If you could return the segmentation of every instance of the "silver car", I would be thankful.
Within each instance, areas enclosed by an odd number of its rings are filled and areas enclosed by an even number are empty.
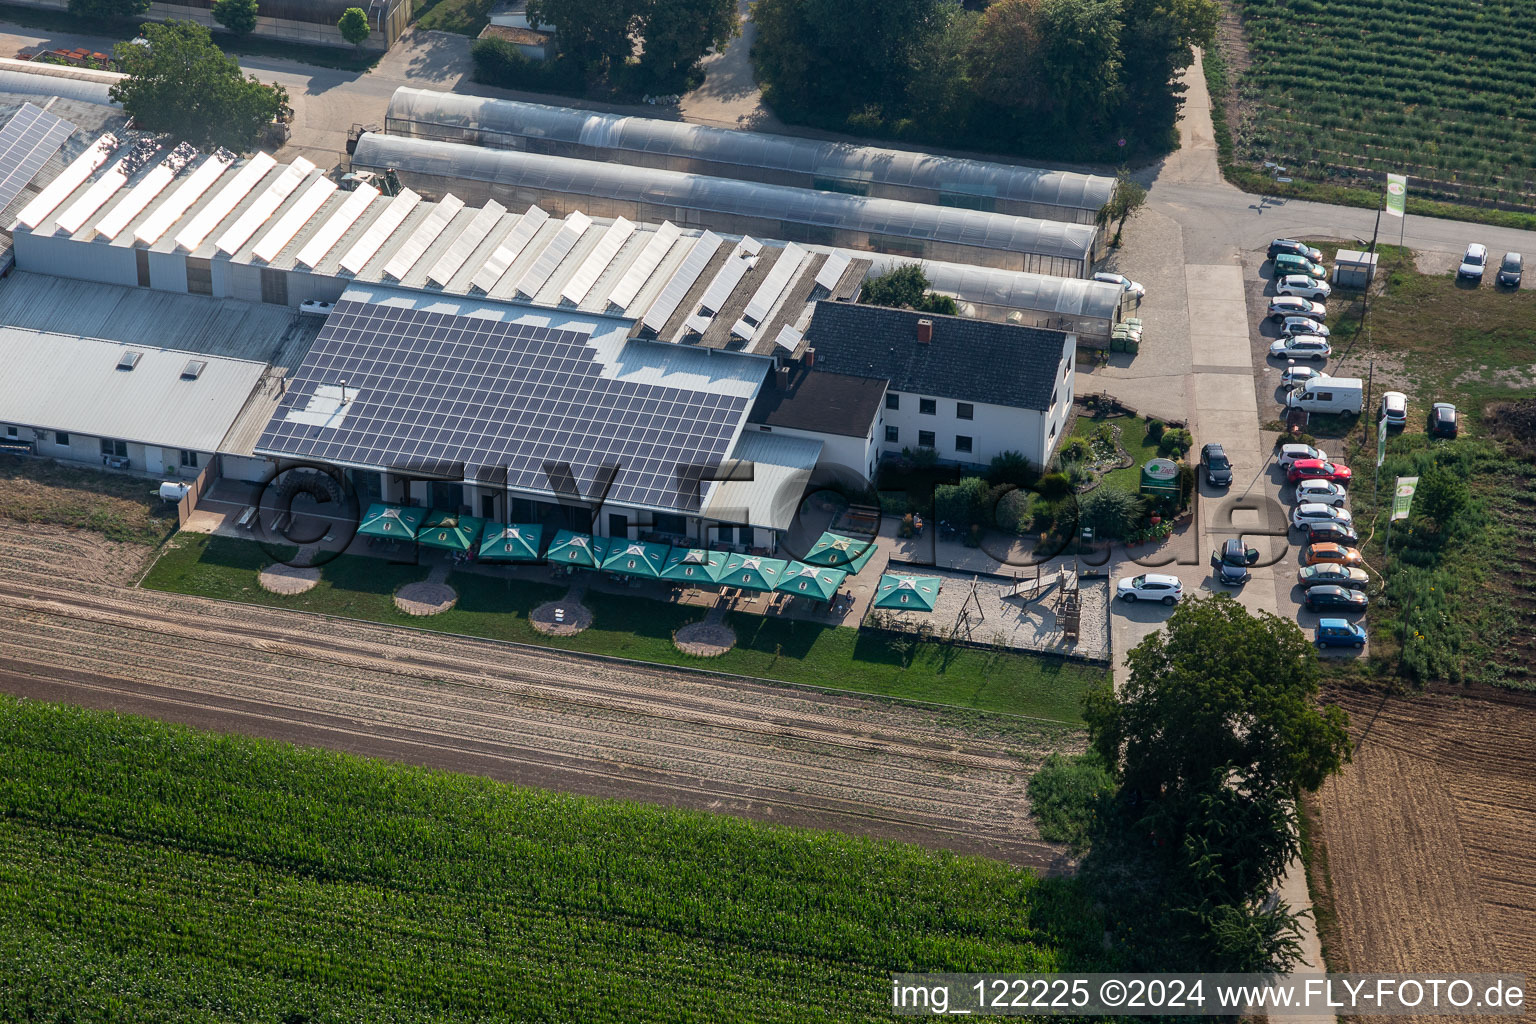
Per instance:
[[[1326,318],[1326,306],[1322,303],[1295,296],[1278,296],[1270,300],[1267,315],[1270,319],[1279,320],[1289,316],[1310,316],[1320,321]]]
[[[1275,340],[1270,346],[1269,355],[1274,358],[1305,359],[1324,361],[1331,355],[1331,347],[1327,339],[1313,335],[1297,335]]]
[[[1331,334],[1330,329],[1323,323],[1310,317],[1302,316],[1284,317],[1280,327],[1281,335],[1313,335],[1328,338]]]
[[[1309,523],[1324,521],[1339,522],[1347,524],[1352,523],[1352,515],[1347,509],[1318,502],[1303,502],[1294,507],[1291,518],[1291,526],[1296,529],[1304,529]]]
[[[1284,296],[1297,296],[1311,300],[1325,301],[1331,294],[1331,286],[1327,282],[1304,275],[1288,275],[1280,278],[1276,285],[1276,294]]]
[[[1342,485],[1333,481],[1321,479],[1301,480],[1295,486],[1295,495],[1297,504],[1312,503],[1324,504],[1337,508],[1343,506],[1347,500],[1347,489]]]

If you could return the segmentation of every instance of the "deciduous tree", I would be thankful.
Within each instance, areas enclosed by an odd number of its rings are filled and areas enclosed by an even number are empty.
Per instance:
[[[69,0],[68,5],[69,12],[78,16],[90,18],[134,18],[147,12],[151,4],[151,0]]]
[[[563,52],[590,70],[602,70],[623,64],[633,51],[632,34],[637,31],[646,0],[529,0],[527,16],[531,24],[538,26],[555,26]]]
[[[736,0],[649,0],[642,13],[643,52],[638,64],[655,90],[683,91],[691,85],[702,60],[711,50],[723,47],[740,33],[739,9]]]
[[[358,48],[366,41],[371,33],[371,29],[366,12],[359,8],[353,7],[345,10],[338,21],[338,28],[343,38]]]
[[[254,149],[268,125],[286,108],[287,94],[281,87],[264,85],[253,76],[244,78],[236,61],[223,53],[213,42],[207,28],[192,22],[176,21],[144,28],[148,47],[125,42],[114,49],[118,64],[127,77],[113,86],[110,94],[141,127],[206,149],[219,145],[240,153]]]
[[[213,12],[216,20],[226,29],[238,36],[248,35],[256,26],[259,8],[258,0],[214,0]]]

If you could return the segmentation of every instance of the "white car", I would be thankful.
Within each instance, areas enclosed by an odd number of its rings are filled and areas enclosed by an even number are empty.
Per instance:
[[[1331,336],[1331,330],[1321,322],[1305,316],[1285,317],[1280,325],[1280,332],[1282,336],[1301,335],[1312,335],[1326,338]]]
[[[1281,448],[1278,463],[1281,468],[1288,469],[1297,460],[1313,459],[1327,461],[1329,457],[1325,452],[1308,444],[1298,443],[1286,443]]]
[[[1488,253],[1485,245],[1478,243],[1472,243],[1468,245],[1457,272],[1457,278],[1474,280],[1480,283],[1488,262]]]
[[[1407,397],[1404,393],[1395,391],[1383,392],[1379,409],[1379,419],[1385,422],[1388,428],[1400,429],[1406,426],[1407,418]]]
[[[1313,367],[1297,365],[1293,363],[1284,370],[1281,376],[1281,385],[1284,390],[1289,391],[1302,386],[1320,375],[1320,371]]]
[[[1331,354],[1331,347],[1326,338],[1310,335],[1295,335],[1276,340],[1270,345],[1269,355],[1274,358],[1307,359],[1325,361]]]
[[[1297,296],[1311,300],[1324,301],[1331,295],[1331,286],[1327,282],[1304,275],[1288,275],[1279,279],[1276,285],[1276,294],[1284,296]]]
[[[1312,503],[1328,505],[1337,508],[1342,507],[1347,500],[1347,490],[1343,485],[1329,480],[1314,479],[1300,481],[1294,486],[1297,504]]]
[[[1128,603],[1143,600],[1160,601],[1168,606],[1178,602],[1183,596],[1182,583],[1177,577],[1169,574],[1149,573],[1137,577],[1121,579],[1117,584],[1117,596]]]
[[[1319,502],[1303,502],[1294,507],[1291,518],[1291,526],[1296,529],[1304,529],[1309,523],[1327,521],[1352,524],[1352,516],[1348,510]]]
[[[1139,301],[1145,297],[1146,291],[1143,285],[1119,274],[1101,272],[1095,274],[1093,280],[1100,282],[1119,285],[1127,296]]]
[[[1270,300],[1267,315],[1271,320],[1280,320],[1290,316],[1307,316],[1321,321],[1326,318],[1326,306],[1322,303],[1296,296],[1278,296]]]

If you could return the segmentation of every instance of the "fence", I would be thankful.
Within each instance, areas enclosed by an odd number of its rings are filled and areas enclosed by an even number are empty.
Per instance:
[[[197,475],[190,482],[190,488],[178,504],[178,529],[184,527],[190,518],[200,499],[222,476],[222,465],[221,456],[215,452]]]

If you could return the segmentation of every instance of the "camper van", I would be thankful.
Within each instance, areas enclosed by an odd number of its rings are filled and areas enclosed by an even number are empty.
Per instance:
[[[1285,398],[1288,408],[1305,410],[1310,413],[1338,414],[1343,413],[1360,414],[1363,404],[1363,379],[1325,376],[1319,376],[1290,392]]]

